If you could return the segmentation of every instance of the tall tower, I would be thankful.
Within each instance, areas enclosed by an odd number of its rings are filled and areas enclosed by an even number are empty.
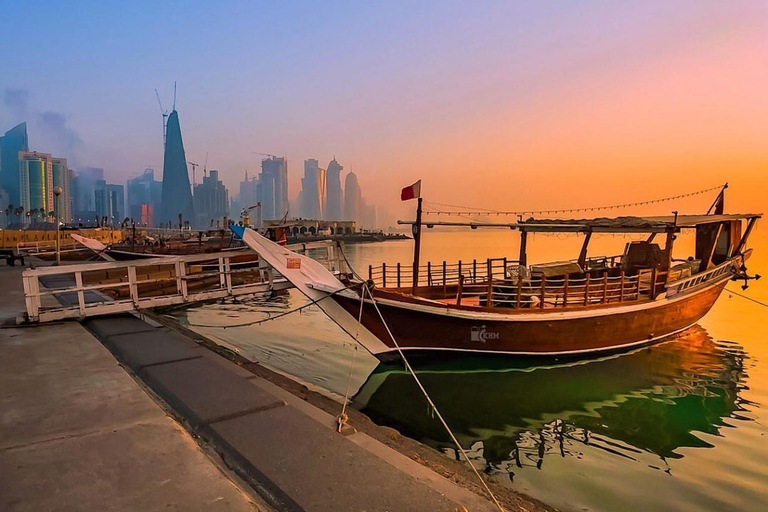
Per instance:
[[[360,225],[361,221],[361,216],[362,196],[360,187],[356,175],[352,172],[347,174],[345,179],[344,202],[344,220],[355,221]]]
[[[262,205],[262,218],[266,220],[281,219],[288,210],[287,158],[281,157],[270,157],[267,159],[262,160],[262,169],[257,187],[258,191],[258,198]]]
[[[341,172],[344,168],[338,163],[335,158],[328,164],[326,175],[326,189],[327,191],[326,206],[324,218],[327,220],[342,220],[342,203]]]
[[[179,213],[185,221],[193,222],[193,205],[186,159],[177,111],[174,109],[170,114],[167,121],[163,171],[163,182],[161,206],[161,214],[157,220],[161,225],[166,225],[170,220],[172,227],[179,224]]]
[[[20,123],[5,133],[4,137],[0,137],[0,187],[7,191],[9,204],[13,204],[17,207],[21,205],[20,182],[20,167],[19,152],[29,152],[27,129],[26,123]]]
[[[304,164],[304,178],[302,178],[302,189],[300,197],[300,203],[301,215],[306,218],[313,219],[321,219],[325,218],[324,214],[326,199],[326,171],[320,168],[317,159],[307,159]]]

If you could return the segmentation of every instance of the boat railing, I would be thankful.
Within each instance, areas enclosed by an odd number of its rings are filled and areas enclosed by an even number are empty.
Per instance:
[[[501,257],[482,260],[460,261],[453,263],[443,262],[428,262],[419,267],[419,276],[418,282],[420,286],[443,286],[459,284],[459,276],[463,276],[465,284],[478,283],[487,283],[489,276],[493,279],[503,279],[516,278],[518,274],[525,275],[528,271],[525,267],[521,267],[519,261],[511,258]],[[368,279],[374,282],[376,286],[385,288],[389,287],[402,288],[411,286],[413,282],[413,266],[408,264],[388,264],[384,263],[378,266],[369,265],[368,272]],[[621,263],[622,255],[588,257],[584,266],[587,271],[593,271],[613,268],[617,268]],[[568,260],[568,263],[576,263],[577,260]]]
[[[494,279],[503,279],[508,277],[510,271],[519,265],[518,261],[506,258],[490,258],[486,260],[459,261],[455,263],[444,261],[438,263],[430,262],[419,266],[418,282],[420,286],[442,286],[457,285],[461,278],[466,283],[480,283],[487,282],[489,276]],[[385,288],[390,287],[402,288],[412,286],[414,270],[412,265],[398,263],[394,265],[384,264],[377,266],[369,265],[368,277],[376,286]]]
[[[531,274],[527,267],[520,266],[518,261],[505,258],[489,259],[483,262],[479,261],[434,264],[430,262],[419,267],[419,295],[448,304],[521,308],[545,308],[577,306],[655,299],[664,289],[668,272],[655,269],[644,269],[628,274],[616,265],[620,260],[620,256],[595,258],[585,266],[589,269],[585,274],[547,277],[540,274]],[[377,286],[408,289],[412,286],[413,266],[383,264],[377,267],[369,266],[369,277]]]
[[[462,284],[457,290],[455,300],[442,302],[469,305],[520,308],[550,308],[628,302],[644,299],[654,299],[658,294],[665,280],[666,272],[647,269],[632,275],[621,274],[614,277],[605,271],[600,277],[588,274],[583,277],[560,276],[549,278],[543,276],[526,279],[521,277],[517,279],[496,280],[480,284]]]
[[[673,296],[722,276],[725,274],[732,274],[733,262],[730,260],[704,271],[694,274],[689,277],[682,278],[671,282],[666,286],[667,296]]]

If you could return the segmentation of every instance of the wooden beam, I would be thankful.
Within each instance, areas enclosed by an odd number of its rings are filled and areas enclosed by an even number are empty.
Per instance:
[[[584,272],[585,270],[586,262],[588,250],[588,246],[592,235],[592,231],[588,231],[587,233],[580,252],[578,260],[578,263]]]
[[[737,247],[733,252],[733,254],[738,254],[742,252],[746,245],[749,236],[758,218],[759,217],[753,217],[748,220],[746,229]]]
[[[527,231],[521,228],[520,245],[519,264],[523,266],[527,266]]]

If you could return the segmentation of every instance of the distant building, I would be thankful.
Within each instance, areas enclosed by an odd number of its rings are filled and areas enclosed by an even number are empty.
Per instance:
[[[239,191],[239,203],[245,208],[255,205],[258,201],[258,186],[259,182],[257,177],[249,178],[247,169],[245,172],[244,181],[240,182]]]
[[[136,178],[127,180],[127,200],[128,204],[127,215],[137,224],[147,226],[154,226],[156,213],[161,202],[162,192],[162,182],[156,181],[154,175],[154,169],[148,167],[142,175]]]
[[[377,209],[375,205],[370,205],[363,201],[362,214],[361,224],[364,229],[373,230],[377,228]]]
[[[222,222],[224,217],[229,215],[229,204],[228,191],[220,179],[218,170],[211,170],[208,176],[203,177],[203,183],[196,186],[194,196],[195,226],[200,228],[224,226]]]
[[[193,211],[193,203],[186,159],[177,111],[173,110],[168,117],[166,128],[166,139],[164,155],[162,197],[159,217],[155,220],[161,225],[179,226],[179,214],[182,221],[192,222],[194,218]]]
[[[67,180],[68,172],[66,159],[56,158],[47,153],[29,152],[18,152],[20,204],[24,211],[24,219],[27,223],[36,222],[55,222],[55,212],[63,222],[69,221],[69,197]],[[62,187],[62,194],[57,198],[54,193],[55,187]]]
[[[104,170],[100,168],[87,167],[71,175],[69,182],[72,199],[72,219],[75,224],[98,224],[95,200],[95,196],[96,186],[99,181],[104,180]]]
[[[329,220],[341,220],[343,213],[342,207],[343,201],[343,195],[341,185],[341,172],[344,168],[334,159],[328,165],[326,172],[326,205],[324,219]]]
[[[300,215],[305,218],[316,219],[324,219],[326,192],[326,174],[325,170],[320,168],[317,159],[309,159],[304,161],[304,176],[301,181],[302,187],[299,198],[299,205]]]
[[[61,158],[53,157],[51,161],[52,165],[53,188],[61,187],[63,191],[58,200],[59,216],[62,222],[72,222],[71,200],[69,182],[70,171],[65,158]]]
[[[105,180],[99,180],[96,185],[94,199],[96,211],[96,215],[99,219],[102,226],[116,227],[120,226],[125,217],[124,196],[124,185],[107,184]]]
[[[344,201],[344,219],[342,220],[354,221],[360,225],[361,216],[362,196],[360,187],[355,173],[349,172],[345,178]]]
[[[20,123],[5,133],[4,137],[0,137],[0,188],[4,189],[8,196],[8,203],[17,207],[21,205],[20,182],[20,171],[19,152],[29,152],[28,137],[26,123]]]
[[[288,194],[287,165],[287,159],[283,157],[270,157],[267,159],[262,160],[262,169],[257,187],[257,195],[258,199],[262,204],[262,220],[281,219],[289,209]]]

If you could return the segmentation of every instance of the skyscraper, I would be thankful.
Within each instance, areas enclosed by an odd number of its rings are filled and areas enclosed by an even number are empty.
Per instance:
[[[283,157],[270,157],[267,159],[262,160],[262,171],[259,177],[258,192],[258,198],[262,205],[262,218],[265,220],[272,220],[282,218],[288,210],[289,205],[288,200],[287,165],[287,159]]]
[[[180,214],[183,220],[192,222],[194,218],[192,197],[186,159],[177,111],[174,109],[168,117],[166,128],[166,139],[164,155],[162,199],[161,204],[161,216],[155,220],[164,225],[169,222],[173,225],[178,225]]]
[[[257,192],[258,182],[258,178],[249,179],[247,169],[245,173],[244,181],[240,182],[239,191],[239,199],[243,208],[248,208],[257,204],[258,200]]]
[[[26,214],[26,222],[46,221],[49,212],[53,210],[53,184],[51,154],[32,152],[20,152],[18,157],[19,165],[20,189],[20,203]]]
[[[62,193],[59,197],[57,206],[60,220],[63,222],[72,222],[72,217],[69,181],[69,171],[66,158],[60,158],[54,157],[51,159],[52,167],[52,177],[54,190],[57,186],[62,188]]]
[[[355,221],[360,225],[361,217],[362,196],[360,187],[355,173],[349,172],[345,178],[344,201],[344,220]]]
[[[68,171],[66,159],[52,157],[49,153],[27,152],[18,152],[20,191],[20,206],[29,214],[25,219],[30,222],[55,222],[53,215],[57,212],[62,222],[70,222],[69,201]],[[54,191],[56,187],[62,187],[62,194],[56,198]]]
[[[95,202],[96,214],[99,218],[101,223],[111,227],[118,227],[124,219],[125,210],[124,207],[124,185],[107,184],[105,180],[99,180],[96,185],[95,192]]]
[[[88,167],[75,173],[74,177],[70,178],[70,193],[73,198],[72,214],[73,220],[76,224],[84,223],[90,223],[96,220],[95,192],[97,183],[104,178],[104,170],[101,168]]]
[[[162,190],[162,183],[154,179],[154,169],[148,167],[142,175],[136,178],[127,180],[127,187],[128,205],[127,216],[131,217],[137,224],[149,226],[153,226],[155,217],[161,202]]]
[[[300,196],[300,206],[301,216],[310,219],[323,219],[324,215],[326,195],[326,175],[325,170],[320,168],[317,159],[309,159],[304,161],[304,176],[302,179],[302,188]]]
[[[4,189],[8,195],[8,202],[18,207],[21,203],[20,186],[20,169],[19,152],[29,152],[27,129],[26,123],[20,123],[5,133],[4,137],[0,137],[0,188]]]
[[[195,222],[195,226],[199,228],[214,227],[223,220],[223,217],[229,215],[229,203],[228,192],[225,186],[219,179],[219,174],[217,170],[211,170],[208,176],[203,177],[203,183],[195,187],[194,202],[194,208],[196,217]]]
[[[342,201],[343,195],[341,185],[341,172],[344,168],[334,159],[328,165],[326,173],[326,206],[324,219],[329,220],[342,220]]]

